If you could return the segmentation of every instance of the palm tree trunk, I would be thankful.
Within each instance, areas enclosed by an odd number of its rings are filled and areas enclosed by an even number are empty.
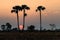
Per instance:
[[[25,18],[24,13],[25,15],[25,9],[22,11],[24,12],[23,15],[23,29],[24,31],[25,23]]]
[[[19,20],[18,11],[17,13],[17,20],[18,30],[19,28]]]
[[[40,32],[42,29],[42,25],[41,14],[41,9],[40,11]]]

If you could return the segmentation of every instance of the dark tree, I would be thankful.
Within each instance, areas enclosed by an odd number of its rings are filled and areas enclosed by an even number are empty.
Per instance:
[[[2,31],[6,30],[5,29],[5,25],[4,24],[2,25],[1,26]]]
[[[40,30],[42,30],[42,24],[41,15],[41,11],[46,9],[44,8],[46,7],[40,6],[38,6],[36,10],[36,12],[39,11],[40,13]]]
[[[28,25],[28,30],[29,30],[33,31],[35,28],[35,26],[34,25],[30,25],[29,27]]]
[[[29,10],[30,8],[26,5],[22,5],[23,15],[23,29],[25,26],[25,16],[27,16],[27,13],[26,15],[25,10]]]
[[[11,9],[12,14],[14,11],[17,15],[17,20],[18,30],[19,28],[19,19],[18,12],[23,10],[22,9],[20,6],[15,6],[14,6],[12,11]]]
[[[55,30],[53,29],[57,26],[54,24],[48,24],[51,26],[51,30]]]
[[[12,25],[10,23],[6,23],[7,29],[7,30],[11,30]]]

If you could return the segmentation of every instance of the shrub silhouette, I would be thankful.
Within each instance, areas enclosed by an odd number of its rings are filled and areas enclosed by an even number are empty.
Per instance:
[[[6,30],[5,29],[5,25],[4,24],[2,25],[1,26],[2,31]]]
[[[18,31],[18,29],[17,28],[13,28],[12,31]]]
[[[11,30],[12,25],[10,23],[6,23],[7,29],[7,30]]]
[[[34,25],[30,25],[29,27],[28,25],[28,30],[33,31],[35,27]]]

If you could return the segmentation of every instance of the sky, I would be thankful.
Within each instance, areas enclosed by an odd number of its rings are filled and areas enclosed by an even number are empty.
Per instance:
[[[11,13],[12,7],[17,5],[21,5],[20,6],[24,4],[26,4],[29,8],[30,6],[30,10],[27,11],[26,9],[26,11],[27,15],[25,21],[25,29],[28,27],[26,26],[35,25],[36,29],[39,29],[39,12],[34,11],[38,8],[37,7],[42,5],[43,6],[46,8],[43,12],[42,10],[42,28],[45,29],[43,28],[50,29],[52,28],[48,25],[51,24],[56,24],[56,28],[60,28],[60,0],[0,0],[0,27],[2,24],[6,24],[8,21],[12,26],[13,27],[17,27],[17,22],[16,18],[17,20],[16,15],[15,13]],[[23,12],[21,10],[19,13],[19,22],[21,26],[23,23]]]

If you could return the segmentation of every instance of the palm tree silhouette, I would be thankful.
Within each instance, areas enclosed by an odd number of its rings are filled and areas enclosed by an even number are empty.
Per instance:
[[[25,18],[27,15],[25,12],[25,10],[29,10],[30,8],[26,5],[22,5],[23,15],[23,30],[25,26]]]
[[[45,9],[46,8],[42,6],[38,6],[36,10],[36,12],[39,11],[40,13],[40,30],[42,30],[42,24],[41,15],[41,11]]]
[[[18,30],[19,28],[19,20],[18,11],[22,11],[22,8],[19,6],[14,6],[12,11],[11,9],[12,14],[14,11],[17,15],[17,20]]]

